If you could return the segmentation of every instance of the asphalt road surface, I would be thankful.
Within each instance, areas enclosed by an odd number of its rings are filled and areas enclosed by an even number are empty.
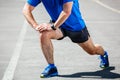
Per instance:
[[[110,64],[110,68],[109,68],[105,70],[101,70],[99,67],[99,61],[98,56],[91,56],[89,55],[85,52],[77,45],[71,42],[70,38],[66,38],[60,41],[54,40],[53,39],[54,49],[55,64],[57,65],[59,73],[59,76],[50,78],[42,79],[39,77],[44,68],[47,64],[44,58],[40,48],[39,45],[39,36],[38,32],[37,32],[31,28],[29,24],[25,21],[25,19],[22,14],[22,9],[25,3],[25,0],[0,0],[0,80],[120,80],[120,0],[79,0],[80,4],[81,11],[84,19],[85,19],[88,29],[94,42],[94,43],[98,43],[104,46],[105,50],[107,50],[109,53]],[[47,22],[48,22],[50,18],[49,17],[44,8],[42,4],[37,6],[33,13],[38,23]]]

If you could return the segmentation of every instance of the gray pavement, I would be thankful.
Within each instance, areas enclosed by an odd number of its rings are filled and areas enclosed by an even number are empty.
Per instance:
[[[91,56],[87,54],[77,45],[71,42],[70,39],[66,38],[60,41],[54,40],[53,41],[54,47],[55,53],[54,51],[55,62],[58,68],[58,69],[60,76],[45,79],[41,79],[39,76],[42,71],[47,64],[44,58],[41,50],[39,46],[39,34],[35,31],[26,23],[22,14],[22,9],[25,2],[25,0],[15,0],[9,1],[11,0],[4,1],[6,0],[1,0],[0,3],[0,80],[12,80],[12,78],[10,79],[3,79],[3,76],[5,76],[7,71],[11,73],[11,74],[7,75],[8,78],[12,73],[13,75],[13,80],[120,80],[120,68],[119,70],[120,64],[120,53],[119,55],[120,49],[120,26],[119,28],[120,22],[120,12],[119,14],[120,8],[120,1],[118,0],[99,0],[100,2],[109,7],[102,6],[102,5],[96,2],[98,0],[79,0],[82,13],[84,19],[85,19],[87,26],[92,38],[93,38],[94,43],[99,43],[104,46],[104,47],[109,53],[110,62],[110,66],[111,67],[106,70],[101,70],[99,67],[99,63],[98,56]],[[44,22],[48,22],[49,20],[50,19],[42,5],[40,5],[33,11],[36,20],[40,23]],[[10,62],[13,57],[14,55],[16,59],[11,61],[13,61],[13,65],[9,65]],[[16,67],[13,66],[16,62]],[[19,56],[17,58],[16,55],[17,55]],[[116,11],[112,10],[115,9]]]

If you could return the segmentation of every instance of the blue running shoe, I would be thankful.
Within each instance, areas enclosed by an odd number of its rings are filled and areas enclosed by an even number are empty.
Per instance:
[[[56,67],[54,66],[49,66],[49,64],[41,74],[40,77],[42,78],[46,78],[56,76],[58,76],[58,72]]]
[[[100,66],[103,70],[104,69],[109,67],[109,61],[107,52],[105,51],[104,55],[102,55],[104,56],[100,55]]]

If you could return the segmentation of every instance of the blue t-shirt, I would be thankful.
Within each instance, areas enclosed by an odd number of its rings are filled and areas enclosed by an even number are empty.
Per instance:
[[[59,27],[61,27],[68,30],[73,31],[78,31],[82,30],[85,26],[85,24],[84,20],[83,20],[79,9],[79,5],[78,0],[27,0],[28,4],[29,4],[35,7],[40,3],[42,2],[50,16],[53,21],[55,22],[58,18],[60,14],[63,9],[63,4],[67,2],[73,1],[73,5],[71,13],[67,20]]]

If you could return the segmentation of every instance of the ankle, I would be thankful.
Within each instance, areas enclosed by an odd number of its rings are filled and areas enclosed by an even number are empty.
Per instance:
[[[103,55],[100,56],[103,56],[108,55],[108,54],[105,50]]]
[[[48,66],[52,67],[56,67],[55,66],[54,64],[48,64]]]

